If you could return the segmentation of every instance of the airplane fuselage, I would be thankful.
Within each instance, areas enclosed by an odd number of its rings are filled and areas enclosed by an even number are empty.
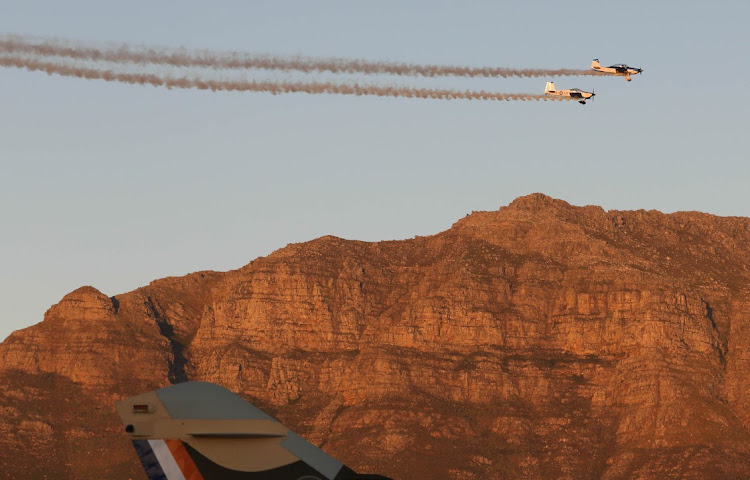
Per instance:
[[[591,98],[596,95],[592,92],[587,92],[576,88],[574,89],[569,89],[557,90],[553,82],[548,82],[545,91],[545,95],[565,97],[578,100],[580,103],[585,105],[587,99]]]
[[[599,64],[598,60],[592,60],[591,69],[599,73],[617,76],[624,76],[627,82],[632,80],[631,75],[639,74],[643,72],[643,69],[633,67],[623,64],[612,65],[608,67],[604,67]]]

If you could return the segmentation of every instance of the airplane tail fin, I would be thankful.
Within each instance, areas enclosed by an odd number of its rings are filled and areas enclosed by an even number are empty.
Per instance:
[[[591,64],[591,68],[593,69],[597,69],[601,68],[601,66],[598,60],[599,59],[594,59]]]
[[[556,91],[555,84],[552,82],[547,82],[546,85],[545,89],[545,93],[551,93]]]
[[[382,476],[358,474],[237,395],[217,385],[204,382],[186,382],[115,402],[116,406],[149,480],[215,480],[231,478],[241,478],[250,480],[270,478],[282,480],[392,480]]]

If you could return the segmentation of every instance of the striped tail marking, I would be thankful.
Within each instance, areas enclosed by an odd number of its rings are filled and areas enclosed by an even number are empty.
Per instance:
[[[150,480],[205,480],[201,474],[181,441],[177,439],[154,439],[150,440],[133,440],[133,445]]]

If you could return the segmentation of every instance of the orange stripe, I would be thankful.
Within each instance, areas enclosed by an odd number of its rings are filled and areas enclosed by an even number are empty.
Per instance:
[[[175,460],[183,474],[186,480],[204,480],[193,460],[185,448],[181,440],[177,439],[166,439],[165,442],[169,448]]]

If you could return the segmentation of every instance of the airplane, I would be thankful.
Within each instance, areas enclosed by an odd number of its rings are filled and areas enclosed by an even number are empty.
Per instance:
[[[116,406],[149,480],[250,480],[267,479],[290,480],[393,480],[384,476],[373,474],[358,474],[287,428],[279,422],[231,391],[212,383],[191,381],[174,385],[117,401]]]
[[[582,99],[578,101],[581,104],[585,105],[587,99],[592,99],[593,102],[594,92],[586,92],[581,90],[577,88],[566,90],[556,90],[555,84],[552,82],[547,82],[545,90],[545,95],[568,97],[572,99]]]
[[[632,80],[631,75],[640,74],[644,71],[642,68],[629,67],[627,64],[617,64],[606,67],[601,66],[598,59],[594,59],[591,65],[591,69],[601,73],[619,76],[624,76],[626,81],[630,82]]]

